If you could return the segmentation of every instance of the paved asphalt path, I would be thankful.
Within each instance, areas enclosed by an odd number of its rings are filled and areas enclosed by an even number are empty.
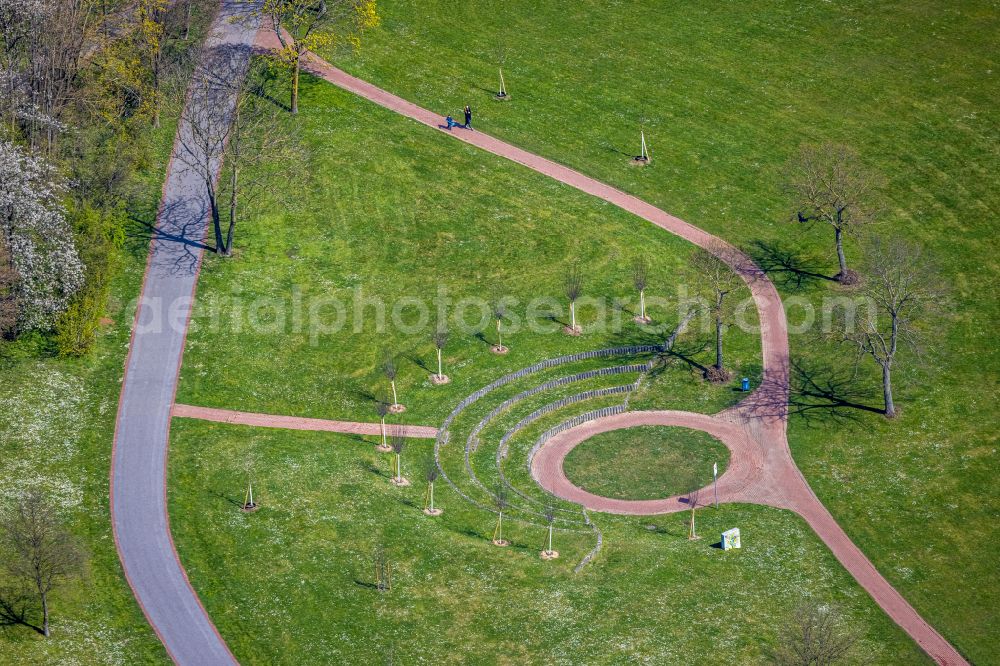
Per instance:
[[[721,434],[735,424],[738,434],[723,440],[728,444],[743,443],[739,456],[752,456],[752,479],[731,494],[730,500],[766,504],[794,510],[803,517],[843,565],[880,606],[901,627],[939,664],[956,665],[967,663],[957,650],[917,613],[856,546],[815,495],[792,459],[786,436],[789,377],[789,357],[786,320],[782,300],[770,279],[747,255],[726,242],[638,198],[557,163],[480,132],[458,129],[448,131],[457,139],[513,161],[611,203],[709,251],[730,266],[747,283],[760,316],[763,369],[762,385],[738,406],[712,417],[710,427]],[[310,56],[308,70],[339,87],[428,126],[446,131],[441,116]],[[260,48],[274,48],[277,41],[272,30],[262,30],[258,35]],[[683,416],[691,421],[702,415]],[[750,473],[744,464],[740,473]],[[642,420],[642,416],[623,417]]]
[[[116,546],[129,583],[145,615],[175,662],[186,665],[237,663],[196,596],[177,557],[169,529],[166,501],[166,465],[169,423],[192,298],[200,264],[208,208],[205,185],[190,151],[197,151],[189,123],[182,119],[168,170],[130,347],[119,405],[111,474],[111,511]],[[232,108],[233,97],[224,83],[242,79],[258,25],[238,15],[239,0],[224,0],[206,43],[188,98],[188,112],[221,111],[224,119]]]

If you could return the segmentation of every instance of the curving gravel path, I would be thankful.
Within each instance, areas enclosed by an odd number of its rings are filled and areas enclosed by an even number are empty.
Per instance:
[[[792,459],[786,437],[789,361],[786,318],[779,294],[767,276],[747,255],[726,242],[635,197],[564,166],[477,131],[457,129],[449,133],[460,140],[506,158],[615,205],[705,249],[724,261],[747,283],[760,316],[763,370],[762,385],[738,406],[714,416],[705,425],[730,433],[722,441],[760,457],[760,466],[751,482],[729,494],[728,501],[754,502],[793,510],[803,517],[844,566],[883,609],[902,628],[939,664],[955,665],[967,663],[954,647],[920,616],[854,544],[814,494]],[[341,88],[430,127],[440,129],[443,117],[342,71],[317,57],[311,57],[307,67],[315,74]],[[260,48],[274,48],[277,41],[272,31],[260,31],[257,44]],[[641,413],[616,416],[625,424],[641,425],[648,416]],[[596,502],[594,508],[601,511],[624,507]],[[599,427],[599,420],[578,428]]]
[[[141,608],[172,659],[178,664],[211,665],[237,663],[203,608],[178,559],[169,528],[166,493],[166,465],[170,416],[200,262],[209,207],[202,178],[179,158],[184,142],[192,146],[190,125],[183,120],[179,124],[148,259],[140,302],[136,313],[118,408],[110,477],[112,526],[116,546],[127,580]],[[188,109],[210,104],[223,109],[232,107],[233,99],[226,83],[242,76],[259,25],[240,16],[241,0],[224,0],[206,41],[187,101]]]

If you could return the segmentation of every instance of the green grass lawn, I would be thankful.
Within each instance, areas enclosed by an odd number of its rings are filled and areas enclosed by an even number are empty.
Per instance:
[[[543,528],[505,521],[505,535],[513,544],[503,550],[488,543],[494,524],[490,514],[471,508],[439,481],[435,498],[445,514],[432,520],[422,514],[425,483],[399,489],[388,483],[389,456],[373,452],[372,440],[327,433],[279,431],[174,419],[172,432],[169,495],[173,534],[186,569],[214,621],[241,663],[597,663],[622,662],[686,664],[722,651],[738,663],[760,663],[793,609],[804,597],[837,606],[860,638],[858,661],[883,664],[924,663],[924,657],[855,584],[803,522],[791,513],[754,506],[726,506],[697,513],[701,541],[687,541],[686,515],[651,518],[595,517],[605,535],[604,549],[579,575],[572,569],[593,546],[592,534],[557,531],[553,542],[561,558],[545,563],[538,557],[547,537]],[[392,563],[393,591],[382,594],[373,589],[375,549],[382,546]],[[261,507],[254,515],[241,513],[246,458],[254,460],[255,496]],[[740,525],[744,549],[726,553],[712,546],[720,530]],[[413,442],[404,452],[404,468],[420,469],[432,445]]]
[[[32,333],[12,343],[0,342],[0,512],[9,511],[14,498],[23,490],[36,486],[55,504],[63,521],[80,543],[86,555],[85,575],[59,586],[49,598],[52,635],[46,639],[33,629],[0,621],[0,664],[21,666],[27,664],[168,664],[169,657],[139,608],[126,581],[114,546],[109,509],[109,475],[119,394],[134,315],[149,248],[147,230],[137,225],[129,229],[122,269],[113,282],[106,317],[112,321],[102,327],[91,355],[81,359],[58,358],[52,338]],[[180,95],[165,96],[161,126],[152,133],[150,159],[136,178],[127,209],[135,217],[152,223],[161,198],[162,186],[180,112]],[[201,42],[212,16],[195,2],[190,34],[193,45]],[[8,586],[0,570],[0,591]]]
[[[851,1],[838,3],[753,2],[734,4],[640,1],[614,5],[590,0],[574,3],[383,0],[384,27],[369,34],[360,53],[337,53],[333,61],[348,70],[443,115],[472,103],[476,127],[557,160],[642,197],[747,249],[767,265],[786,254],[804,271],[831,275],[836,271],[831,234],[787,224],[790,211],[781,190],[781,166],[803,141],[840,141],[856,147],[865,163],[884,178],[885,206],[877,232],[919,241],[934,257],[951,289],[951,305],[921,365],[906,355],[895,376],[902,416],[891,424],[870,413],[816,409],[791,417],[789,436],[794,455],[814,489],[856,542],[918,610],[973,661],[991,662],[997,646],[993,630],[998,586],[986,583],[1000,567],[997,554],[981,545],[997,541],[998,486],[990,478],[998,463],[995,420],[998,358],[991,336],[1000,322],[993,288],[998,272],[993,249],[1000,191],[996,186],[999,92],[995,43],[1000,21],[996,4],[979,0],[964,3]],[[870,364],[852,381],[850,353],[821,344],[814,328],[791,336],[792,355],[804,372],[822,384],[846,379],[848,398],[879,407],[878,378]],[[822,298],[840,293],[825,280],[773,269],[795,328],[810,307],[819,315]],[[504,72],[511,100],[495,103],[497,43],[507,44]],[[642,124],[653,155],[652,166],[637,170],[626,165],[637,148]],[[859,258],[860,244],[848,242],[848,261]]]
[[[631,279],[632,261],[642,255],[650,263],[649,312],[668,333],[679,319],[676,287],[683,279],[693,247],[626,213],[512,163],[484,153],[311,78],[304,79],[300,117],[284,121],[297,123],[310,157],[300,195],[292,201],[271,195],[251,222],[239,228],[234,259],[208,259],[202,271],[177,401],[247,411],[375,421],[374,400],[390,388],[378,369],[382,348],[389,347],[398,355],[398,397],[406,407],[403,422],[437,425],[462,398],[506,373],[551,357],[609,346],[662,341],[666,334],[632,321],[638,301]],[[699,379],[698,368],[676,359],[647,386],[643,395],[683,409],[718,411],[737,400],[731,386],[713,386]],[[759,375],[759,336],[734,327],[725,333],[728,358],[737,375]],[[560,331],[570,318],[563,290],[565,272],[575,263],[581,268],[584,295],[601,303],[580,304],[577,314],[585,333],[574,338]],[[440,304],[444,302],[452,334],[444,353],[444,371],[453,380],[445,386],[432,385],[430,375],[438,370],[431,338]],[[502,329],[508,354],[499,356],[489,350],[498,341],[494,323],[478,309],[497,293],[511,299]],[[709,363],[711,334],[700,319],[683,339],[683,350],[697,363]],[[536,298],[550,299],[536,311],[556,313],[553,321],[531,311]],[[335,331],[336,301],[341,304],[342,327]]]
[[[22,490],[38,486],[55,505],[68,528],[81,543],[88,557],[85,575],[57,588],[50,600],[52,635],[47,639],[26,626],[0,624],[0,664],[113,664],[168,663],[166,652],[147,623],[126,582],[114,547],[109,510],[109,473],[118,400],[135,308],[145,264],[147,243],[138,239],[130,248],[123,270],[114,283],[108,317],[114,321],[102,330],[91,356],[83,359],[53,358],[52,342],[36,334],[0,348],[0,511],[11,510],[11,503]],[[145,179],[148,200],[136,205],[156,206],[175,125],[166,119],[158,140],[157,158]],[[0,572],[0,589],[4,588],[4,573]]]
[[[712,464],[721,462],[719,474],[723,472],[729,453],[724,444],[705,432],[672,426],[641,426],[601,433],[586,440],[571,451],[564,460],[563,469],[568,479],[576,485],[592,493],[613,498],[639,500],[665,498],[709,485],[712,480]]]

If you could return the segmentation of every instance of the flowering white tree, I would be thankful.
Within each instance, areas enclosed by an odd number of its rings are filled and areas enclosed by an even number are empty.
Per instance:
[[[8,269],[17,275],[13,295],[17,305],[16,326],[19,331],[50,328],[54,322],[55,317],[66,309],[72,296],[84,283],[84,269],[73,240],[73,235],[60,200],[66,189],[54,168],[44,160],[27,152],[12,143],[0,140],[0,230],[8,256]]]

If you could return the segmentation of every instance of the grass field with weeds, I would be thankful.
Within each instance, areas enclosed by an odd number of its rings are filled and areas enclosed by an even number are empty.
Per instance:
[[[723,473],[729,454],[724,444],[705,432],[672,426],[642,426],[601,433],[587,439],[571,451],[563,461],[564,472],[572,483],[594,494],[621,499],[639,500],[664,498],[707,486],[712,482],[712,464],[719,463],[719,475]]]
[[[264,201],[260,214],[239,229],[234,259],[208,258],[202,271],[177,401],[245,411],[367,421],[376,420],[375,400],[389,400],[389,384],[380,370],[383,349],[396,354],[398,398],[408,408],[400,418],[407,423],[437,425],[464,396],[504,374],[548,358],[610,346],[661,343],[680,319],[677,285],[689,285],[691,246],[627,214],[524,168],[476,150],[309,77],[303,83],[302,108],[295,122],[310,157],[301,195],[290,202],[275,195]],[[693,323],[678,349],[689,361],[678,358],[644,392],[679,408],[715,412],[737,401],[732,385],[714,386],[701,380],[699,367],[711,362],[711,331],[704,316]],[[760,376],[759,336],[732,326],[724,337],[730,365],[737,375]],[[632,264],[640,256],[649,262],[648,309],[655,325],[642,327],[633,321],[639,300],[632,283]],[[571,321],[563,281],[573,265],[579,267],[584,291],[576,313],[584,334],[573,337],[561,331]],[[430,381],[438,366],[431,336],[442,311],[452,332],[443,353],[444,371],[452,382],[438,387]],[[508,354],[490,352],[499,339],[489,307],[499,295],[508,299],[501,330]],[[746,321],[757,323],[751,307]]]
[[[578,575],[572,569],[595,544],[591,532],[556,531],[553,545],[561,557],[547,563],[538,556],[546,541],[545,527],[504,520],[504,535],[512,545],[500,549],[489,543],[496,517],[465,503],[439,479],[435,502],[445,513],[434,519],[422,514],[426,482],[397,489],[389,483],[390,455],[375,453],[372,439],[327,433],[277,431],[175,419],[172,432],[169,498],[175,540],[189,575],[221,633],[242,663],[407,663],[587,663],[624,661],[682,665],[721,650],[740,663],[762,662],[797,604],[805,598],[836,607],[860,640],[854,661],[879,664],[922,663],[926,659],[858,587],[802,521],[788,512],[742,504],[698,511],[697,522],[702,539],[688,542],[686,514],[648,518],[594,517],[604,534],[604,548]],[[392,591],[375,590],[375,551],[382,547],[392,567]],[[427,464],[431,443],[412,441],[404,452],[404,469],[419,470]],[[743,550],[725,552],[713,546],[720,531],[736,524],[743,529]],[[249,515],[239,510],[246,484],[246,460],[250,458],[258,511]]]
[[[995,3],[878,2],[859,0],[837,3],[669,3],[646,0],[613,5],[590,0],[574,3],[384,0],[382,28],[369,34],[360,53],[329,53],[336,65],[442,115],[473,105],[476,127],[619,187],[743,247],[768,269],[788,308],[797,406],[789,423],[789,437],[795,458],[816,492],[862,549],[924,616],[973,661],[990,662],[997,648],[993,630],[998,587],[980,584],[1000,568],[998,555],[979,546],[996,541],[1000,487],[990,479],[998,464],[995,396],[1000,364],[991,336],[1000,324],[994,289],[999,267],[993,252],[1000,193],[997,187],[1000,92],[995,45],[1000,16]],[[855,376],[851,351],[821,341],[823,302],[844,292],[824,277],[837,272],[831,231],[792,225],[790,202],[781,190],[782,166],[804,141],[848,143],[879,178],[883,205],[874,232],[921,243],[949,286],[948,306],[920,362],[906,352],[894,373],[901,416],[891,423],[870,412],[834,407],[837,399],[881,408],[877,368],[864,362]],[[638,151],[642,127],[654,159],[648,168],[627,165]],[[493,101],[501,60],[510,100]],[[857,263],[862,243],[848,239],[847,261]]]

